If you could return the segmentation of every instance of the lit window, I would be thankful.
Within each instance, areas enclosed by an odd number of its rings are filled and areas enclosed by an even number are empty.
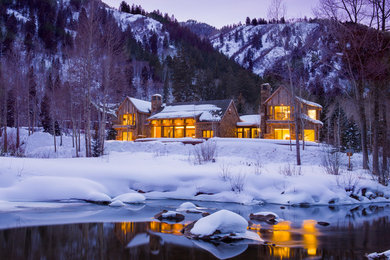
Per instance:
[[[308,110],[308,116],[312,119],[317,120],[317,115],[316,110],[312,109],[314,110]]]
[[[274,110],[275,112],[275,120],[290,120],[290,107],[288,106],[275,106]]]
[[[203,138],[210,138],[214,136],[214,135],[212,130],[206,130],[202,131],[202,134]]]

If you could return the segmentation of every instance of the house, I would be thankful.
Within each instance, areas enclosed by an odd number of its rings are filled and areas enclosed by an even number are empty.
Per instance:
[[[277,89],[270,95],[270,84],[263,84],[261,89],[262,103],[260,110],[262,115],[261,130],[262,137],[266,139],[281,139],[285,140],[290,139],[295,139],[294,106],[294,100],[292,94],[286,87],[282,86]],[[304,140],[309,141],[319,141],[319,131],[323,124],[319,119],[320,113],[322,109],[322,106],[318,104],[299,97],[295,97],[297,103],[301,109],[300,119],[303,131]],[[298,138],[302,139],[302,135]]]
[[[236,133],[236,123],[240,121],[238,113],[233,101],[234,100],[217,100],[209,101],[187,102],[174,103],[163,106],[161,99],[155,98],[156,95],[152,97],[152,114],[148,119],[151,129],[151,137],[156,138],[164,137],[169,138],[192,137],[197,138],[226,137],[235,137]]]
[[[246,115],[240,116],[240,121],[236,123],[237,127],[236,133],[238,138],[260,138],[260,134],[261,118],[260,114],[255,114],[251,115]]]
[[[116,140],[127,141],[131,141],[136,139],[150,136],[150,130],[148,125],[147,118],[150,116],[152,107],[150,102],[130,97],[126,97],[126,99],[122,102],[117,111],[117,120],[113,126],[113,128],[117,131],[117,135]]]

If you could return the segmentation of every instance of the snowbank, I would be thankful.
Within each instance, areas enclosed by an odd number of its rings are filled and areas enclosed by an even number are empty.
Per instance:
[[[114,201],[118,200],[123,202],[126,203],[144,203],[146,199],[142,194],[136,193],[126,193],[115,197],[113,200]]]
[[[341,176],[327,175],[322,166],[325,149],[316,143],[306,142],[301,158],[302,166],[295,166],[295,149],[290,149],[290,141],[278,140],[222,138],[211,139],[216,145],[216,162],[196,164],[193,145],[156,139],[151,142],[133,142],[107,141],[105,145],[105,156],[98,158],[72,158],[75,154],[70,136],[63,136],[63,145],[54,153],[52,136],[38,131],[29,137],[22,128],[21,137],[26,149],[26,158],[0,157],[0,200],[11,201],[43,201],[75,199],[112,202],[110,198],[117,199],[125,203],[135,203],[142,202],[146,199],[178,199],[196,201],[234,202],[244,204],[253,204],[270,203],[289,205],[330,205],[372,203],[390,201],[390,188],[378,184],[370,174],[360,168],[361,154],[353,154],[352,161],[355,171],[346,171],[348,160],[347,155],[341,154]],[[116,197],[128,193],[128,198]]]
[[[367,256],[368,259],[390,259],[390,250],[387,250],[387,251],[380,253],[372,253],[368,255]]]

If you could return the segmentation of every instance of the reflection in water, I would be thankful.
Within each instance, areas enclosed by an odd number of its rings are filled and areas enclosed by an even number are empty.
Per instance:
[[[384,217],[357,226],[349,225],[324,227],[318,226],[316,220],[305,220],[301,223],[293,223],[285,221],[272,226],[268,225],[253,224],[248,229],[259,234],[267,243],[263,245],[255,244],[248,244],[248,241],[241,241],[235,244],[217,243],[210,243],[203,241],[190,240],[181,235],[180,230],[187,224],[177,223],[168,224],[156,221],[146,222],[92,223],[30,227],[8,229],[0,230],[0,259],[77,259],[81,258],[90,259],[181,259],[185,258],[198,259],[214,259],[215,257],[223,259],[234,257],[242,259],[301,259],[309,257],[343,259],[362,259],[365,253],[377,251],[385,251],[388,246],[387,242],[390,238],[390,223],[388,217]]]

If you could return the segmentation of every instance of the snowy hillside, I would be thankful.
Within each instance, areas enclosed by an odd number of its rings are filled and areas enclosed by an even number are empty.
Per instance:
[[[261,76],[264,76],[274,71],[280,71],[280,65],[287,61],[292,62],[292,59],[300,59],[303,63],[307,79],[306,86],[318,84],[319,78],[326,89],[330,88],[339,76],[336,72],[328,69],[330,64],[337,64],[340,62],[339,57],[330,50],[330,41],[329,37],[326,33],[326,27],[318,23],[299,22],[290,24],[261,24],[256,26],[250,25],[246,25],[238,26],[230,30],[212,36],[210,40],[214,47],[243,66],[250,69],[255,73]]]

